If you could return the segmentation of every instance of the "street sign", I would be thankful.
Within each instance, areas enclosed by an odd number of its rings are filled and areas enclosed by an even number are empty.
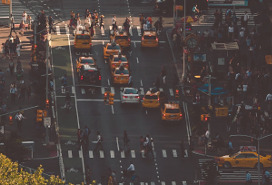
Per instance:
[[[46,127],[50,127],[51,125],[51,117],[45,117],[43,118],[44,120],[44,126]]]

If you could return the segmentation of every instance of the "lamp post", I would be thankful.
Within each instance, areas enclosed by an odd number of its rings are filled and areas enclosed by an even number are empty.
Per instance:
[[[183,41],[185,41],[186,35],[186,0],[184,0],[184,4],[183,8],[184,16],[183,33]],[[186,60],[185,53],[185,45],[183,45],[183,69],[182,76],[182,80],[183,82],[186,75],[186,63],[185,58]]]
[[[260,140],[264,139],[268,137],[272,136],[272,134],[267,135],[262,137],[258,137],[258,138],[252,136],[246,135],[231,135],[228,137],[245,137],[252,138],[256,140],[257,140],[257,144],[258,160],[258,185],[261,185],[260,172],[261,174],[260,169],[260,145],[259,147],[260,143],[259,144]]]

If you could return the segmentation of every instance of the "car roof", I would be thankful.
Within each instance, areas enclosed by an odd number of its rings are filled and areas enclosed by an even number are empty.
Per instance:
[[[124,90],[131,89],[137,90],[138,92],[138,89],[137,88],[129,87],[125,87]]]
[[[95,60],[94,59],[93,57],[92,57],[79,57],[80,60],[87,59]]]
[[[160,91],[154,92],[153,94],[150,90],[148,91],[147,91],[145,95],[159,95]]]
[[[92,65],[90,65],[84,64],[86,65],[82,65],[82,68],[85,70],[96,70],[97,72],[97,68]]]
[[[179,104],[175,103],[165,103],[164,105],[166,109],[179,109],[179,107],[180,109]]]
[[[113,55],[114,58],[118,58],[120,56],[118,55]],[[121,55],[121,56],[126,58],[126,56],[125,55]]]
[[[144,31],[143,35],[146,36],[150,36],[148,35],[152,36],[156,36],[156,31]]]
[[[115,43],[107,43],[107,45],[118,45],[119,47],[119,44],[114,42]]]

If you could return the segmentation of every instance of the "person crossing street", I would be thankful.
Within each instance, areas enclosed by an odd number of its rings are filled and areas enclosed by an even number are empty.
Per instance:
[[[102,144],[103,140],[101,135],[99,131],[97,131],[97,140],[92,142],[97,144],[96,145],[94,149],[94,151],[97,151],[99,149],[103,150],[103,145]]]

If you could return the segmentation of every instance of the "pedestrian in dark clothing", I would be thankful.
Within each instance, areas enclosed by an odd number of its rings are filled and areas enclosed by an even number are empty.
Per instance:
[[[9,67],[10,75],[13,76],[14,70],[14,63],[12,59],[9,63]]]
[[[52,30],[55,34],[56,30],[54,28],[54,21],[52,17],[53,16],[49,16],[48,20],[49,28],[49,32],[51,35]]]
[[[144,149],[144,137],[142,136],[140,136],[140,151],[141,153]]]
[[[129,149],[129,139],[127,133],[126,129],[125,131],[124,129],[123,137],[124,147],[124,151],[128,151]]]
[[[85,125],[83,132],[83,138],[82,138],[84,141],[85,146],[88,146],[89,144],[89,136],[91,132],[89,128],[86,126]]]
[[[99,131],[97,131],[97,140],[93,142],[97,144],[96,145],[94,149],[94,151],[97,151],[99,148],[103,150],[102,140],[103,142],[102,136],[101,136]]]

